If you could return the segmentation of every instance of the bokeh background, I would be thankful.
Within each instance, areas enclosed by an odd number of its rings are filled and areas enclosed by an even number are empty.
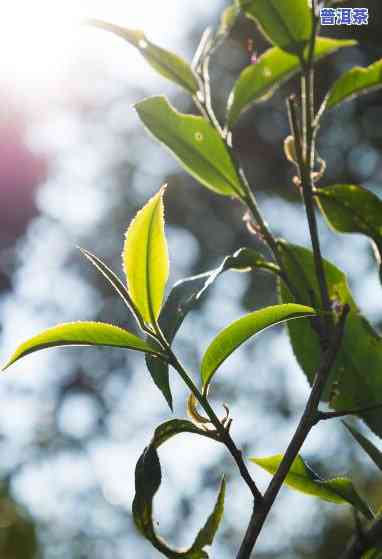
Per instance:
[[[121,274],[122,235],[137,209],[166,181],[166,221],[171,260],[171,282],[218,266],[224,256],[243,246],[261,247],[244,225],[241,206],[204,189],[183,173],[176,162],[143,131],[131,104],[148,95],[165,93],[180,110],[195,111],[186,95],[156,75],[130,46],[108,34],[80,25],[82,18],[97,17],[130,27],[143,27],[152,40],[191,59],[205,26],[216,26],[226,3],[221,0],[168,0],[56,2],[15,0],[4,5],[1,19],[0,102],[0,354],[3,361],[19,342],[43,328],[65,320],[96,319],[132,326],[123,306],[76,249],[77,245],[90,249]],[[131,516],[135,463],[157,424],[171,417],[162,396],[151,382],[142,357],[120,350],[73,348],[42,352],[20,362],[0,378],[0,556],[9,559],[96,559],[159,558],[159,554],[137,535]],[[248,456],[284,452],[308,394],[308,386],[294,358],[284,328],[274,328],[241,349],[221,368],[212,396],[217,410],[226,401],[234,418],[232,434]],[[251,500],[228,455],[219,446],[182,434],[160,450],[164,481],[154,504],[160,533],[175,545],[188,545],[211,509],[222,472],[229,478],[225,515],[210,556],[222,559],[233,558],[250,515]],[[293,170],[285,160],[281,144],[288,133],[284,98],[299,85],[292,80],[266,103],[257,105],[242,117],[234,132],[234,144],[272,231],[302,245],[309,245],[306,223],[296,188],[292,185]],[[259,541],[258,558],[337,558],[355,522],[349,509],[316,501],[283,489]],[[381,191],[382,104],[380,91],[347,104],[324,118],[318,150],[329,166],[323,184],[346,181],[361,184],[377,193]],[[174,347],[197,379],[198,364],[207,342],[224,326],[244,312],[276,302],[274,279],[265,273],[241,274],[232,272],[222,276],[183,324]],[[376,506],[382,502],[380,475],[354,445],[338,421],[317,426],[304,447],[303,456],[324,475],[349,473]],[[346,271],[359,305],[377,328],[382,318],[382,297],[371,246],[361,236],[336,236],[320,221],[324,255]],[[326,59],[318,66],[317,101],[341,72],[356,64],[366,65],[381,57],[382,6],[379,1],[362,0],[371,13],[369,27],[324,29],[327,36],[359,38],[359,45]],[[212,60],[212,82],[216,111],[222,118],[228,94],[239,72],[250,62],[246,42],[251,37],[258,53],[267,47],[254,26],[241,18],[229,39]],[[184,417],[187,391],[172,374],[176,417]],[[264,489],[269,477],[251,465],[259,485]],[[347,2],[343,6],[359,7],[360,2]]]

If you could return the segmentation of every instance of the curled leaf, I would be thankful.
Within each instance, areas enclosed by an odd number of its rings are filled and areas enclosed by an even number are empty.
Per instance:
[[[133,515],[135,524],[144,537],[150,541],[154,547],[160,551],[163,555],[171,559],[208,559],[208,555],[204,548],[211,545],[223,515],[225,490],[225,479],[222,480],[215,505],[203,528],[199,532],[193,544],[189,549],[182,551],[170,548],[167,543],[155,532],[153,517],[153,499],[160,486],[162,475],[157,449],[164,443],[175,435],[186,432],[214,439],[213,434],[203,431],[187,420],[171,420],[161,425],[156,429],[151,443],[144,451],[138,461],[135,474],[135,486],[136,492],[133,503]]]

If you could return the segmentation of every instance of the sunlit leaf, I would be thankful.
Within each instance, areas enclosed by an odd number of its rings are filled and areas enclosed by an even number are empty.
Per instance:
[[[354,67],[342,75],[334,84],[330,90],[326,99],[326,108],[330,109],[341,103],[341,102],[350,100],[358,96],[372,91],[382,87],[382,59],[365,68],[361,67]]]
[[[353,427],[345,423],[343,424],[348,430],[353,437],[361,447],[368,455],[377,467],[382,471],[382,452],[366,437]]]
[[[252,64],[243,70],[235,84],[228,101],[228,107],[227,124],[230,129],[238,119],[241,113],[247,109],[252,103],[266,100],[273,94],[276,89],[300,70],[300,62],[298,57],[287,53],[277,47],[274,47],[269,49],[258,58],[255,64]],[[333,53],[341,48],[355,45],[357,41],[333,39],[318,37],[316,41],[314,60],[317,61]]]
[[[312,32],[312,17],[309,5],[308,0],[239,0],[239,4],[246,16],[256,21],[261,30],[271,43],[286,51],[296,53],[301,53],[309,40]]]
[[[327,387],[323,395],[323,400],[329,400],[332,408],[339,410],[362,408],[380,403],[382,390],[382,339],[361,314],[353,299],[345,274],[330,262],[324,260],[324,267],[331,301],[338,307],[345,304],[350,305],[350,311],[347,317],[342,343],[327,383]],[[310,250],[283,242],[279,244],[284,267],[299,296],[297,301],[280,280],[280,301],[284,303],[296,302],[302,304],[320,306],[320,292],[316,277],[313,255]],[[298,362],[311,384],[321,360],[322,350],[320,339],[313,321],[292,321],[287,325],[293,349]],[[382,410],[363,412],[359,415],[377,435],[382,436]]]
[[[146,323],[153,325],[157,321],[163,300],[165,288],[169,272],[169,264],[167,244],[164,231],[164,216],[163,197],[164,189],[162,188],[137,214],[127,230],[122,257],[130,296]]]
[[[199,89],[199,83],[196,75],[189,64],[183,59],[177,55],[156,45],[148,40],[143,31],[127,29],[110,23],[93,19],[87,23],[94,26],[111,32],[119,36],[138,49],[147,62],[162,76],[179,85],[194,95]]]
[[[338,184],[329,187],[318,189],[317,194],[320,207],[326,219],[331,227],[335,230],[342,233],[358,233],[366,235],[374,241],[382,258],[382,202],[377,195],[358,185],[346,184]]]
[[[215,438],[212,434],[198,428],[190,422],[185,420],[171,420],[157,427],[150,445],[145,449],[136,466],[135,481],[135,488],[136,492],[133,503],[133,515],[136,526],[145,538],[166,557],[173,559],[208,559],[208,555],[204,548],[212,543],[223,514],[224,507],[225,481],[222,480],[217,500],[212,513],[209,517],[190,548],[184,551],[172,549],[155,531],[153,516],[153,499],[159,488],[162,479],[161,470],[157,449],[165,442],[177,434],[186,433],[193,433],[204,437]]]
[[[284,321],[314,315],[315,312],[313,308],[305,306],[304,305],[278,305],[262,309],[251,313],[233,322],[216,336],[207,349],[203,357],[201,367],[201,378],[204,391],[206,390],[215,372],[222,363],[242,344],[251,337],[269,327]]]
[[[259,253],[253,249],[247,248],[241,248],[231,256],[226,257],[218,268],[199,275],[187,278],[176,283],[170,292],[159,316],[158,322],[167,340],[171,344],[176,334],[190,310],[194,307],[204,293],[222,273],[229,270],[242,271],[247,271],[258,268],[276,272],[278,267],[268,261]],[[146,362],[150,373],[155,383],[163,394],[171,410],[172,408],[172,398],[169,380],[169,366],[165,361],[146,354]]]
[[[163,96],[156,96],[144,100],[135,105],[138,115],[150,132],[171,151],[189,173],[206,187],[219,194],[230,196],[239,197],[243,195],[241,181],[223,140],[218,133],[207,120],[199,116],[186,115],[175,110]]]
[[[126,330],[113,325],[97,322],[73,322],[71,323],[65,323],[45,330],[20,345],[3,368],[3,370],[10,366],[19,359],[29,354],[46,348],[66,346],[110,346],[136,350],[155,354],[159,353],[157,349],[146,341],[140,338]]]
[[[370,508],[358,493],[350,479],[343,477],[338,477],[326,480],[321,478],[303,460],[301,456],[297,456],[286,478],[285,483],[289,487],[305,494],[317,497],[323,500],[339,504],[350,504],[367,518],[371,520],[374,516]],[[275,474],[283,458],[282,454],[261,458],[251,458],[250,460],[264,469],[273,476]]]

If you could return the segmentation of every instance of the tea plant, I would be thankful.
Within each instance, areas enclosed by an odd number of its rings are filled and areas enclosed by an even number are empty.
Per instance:
[[[122,256],[126,282],[122,281],[105,263],[87,250],[81,251],[113,287],[136,320],[140,336],[110,324],[91,322],[67,323],[44,331],[20,345],[4,368],[28,354],[44,348],[68,345],[91,345],[119,347],[145,353],[147,368],[172,410],[172,397],[169,379],[171,369],[181,376],[190,393],[187,405],[189,419],[171,419],[156,428],[151,442],[144,450],[136,466],[133,514],[136,526],[145,538],[167,558],[208,559],[205,548],[211,545],[223,514],[226,485],[222,479],[215,507],[188,550],[174,550],[157,534],[153,518],[153,499],[161,483],[161,468],[157,450],[170,438],[185,432],[212,439],[226,447],[253,497],[253,509],[249,524],[237,555],[238,559],[249,558],[281,486],[285,483],[296,490],[333,503],[350,505],[362,520],[342,555],[343,559],[382,557],[379,544],[382,539],[382,517],[374,512],[347,477],[323,479],[310,468],[299,453],[312,428],[322,421],[354,414],[361,418],[376,435],[382,436],[382,339],[360,313],[343,271],[322,257],[315,210],[321,211],[330,227],[339,233],[361,233],[370,238],[375,250],[376,264],[381,266],[382,244],[382,203],[375,194],[358,185],[350,184],[319,185],[325,178],[325,163],[316,151],[316,140],[323,114],[350,99],[382,85],[382,60],[366,68],[355,67],[338,78],[316,110],[314,99],[315,62],[341,49],[352,47],[356,41],[324,38],[319,35],[318,7],[315,0],[239,0],[224,11],[218,31],[207,30],[203,35],[192,64],[152,43],[142,31],[128,29],[93,19],[92,25],[119,35],[138,50],[155,71],[181,87],[191,96],[200,115],[178,113],[165,97],[157,96],[142,100],[135,105],[136,112],[149,132],[170,150],[184,168],[203,185],[218,194],[240,201],[251,232],[263,241],[264,255],[250,247],[241,249],[225,259],[218,269],[178,282],[164,301],[169,264],[164,225],[163,188],[139,211],[127,230]],[[296,430],[284,453],[273,456],[246,458],[236,445],[230,433],[231,421],[228,407],[224,418],[218,417],[210,402],[209,388],[221,364],[247,340],[266,328],[285,321],[294,353],[311,386],[310,394]],[[304,248],[275,237],[263,217],[254,190],[250,186],[233,149],[233,130],[240,116],[254,103],[266,101],[283,82],[297,74],[301,75],[301,90],[286,100],[290,132],[284,143],[285,156],[296,169],[295,184],[300,192],[308,221],[312,250]],[[198,382],[181,362],[172,347],[173,340],[193,305],[221,274],[231,270],[248,271],[262,269],[277,276],[279,304],[249,313],[225,327],[210,343],[203,355]],[[214,111],[210,80],[210,59],[231,32],[240,12],[255,23],[273,46],[257,57],[240,74],[229,97],[225,122],[220,122]],[[355,440],[382,471],[382,453],[367,438],[352,427],[345,424]],[[273,475],[264,494],[257,486],[250,461]],[[327,402],[332,411],[321,411],[319,402]]]

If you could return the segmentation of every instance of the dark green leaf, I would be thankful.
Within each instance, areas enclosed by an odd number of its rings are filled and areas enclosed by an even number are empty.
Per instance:
[[[186,433],[195,434],[218,441],[220,440],[215,433],[211,431],[206,431],[199,428],[195,424],[188,420],[173,419],[165,422],[156,428],[151,443],[149,443],[157,449],[168,440],[179,434]]]
[[[252,64],[243,70],[235,84],[234,88],[230,95],[228,102],[227,126],[230,128],[236,123],[241,113],[247,109],[252,103],[266,100],[273,94],[276,89],[300,70],[300,62],[298,57],[294,55],[286,53],[277,47],[273,47],[260,56],[254,65]],[[314,60],[317,61],[334,52],[341,48],[355,45],[357,41],[347,40],[341,40],[318,37],[316,41]]]
[[[344,426],[346,427],[353,437],[361,447],[369,456],[378,468],[382,471],[382,453],[372,442],[353,427],[345,423],[344,422]]]
[[[374,515],[368,505],[360,496],[349,479],[344,477],[338,477],[327,480],[320,478],[304,461],[301,456],[297,456],[291,467],[284,483],[291,488],[308,495],[314,496],[326,501],[332,502],[338,504],[349,504],[364,515],[367,519],[373,519]],[[264,469],[272,475],[275,474],[283,458],[282,454],[261,458],[251,458],[251,461],[255,463]]]
[[[95,346],[110,346],[136,350],[154,354],[159,354],[158,350],[148,342],[143,340],[126,330],[113,325],[97,322],[74,322],[72,323],[65,323],[45,330],[20,345],[3,368],[5,369],[22,357],[45,348],[57,347],[74,345]]]
[[[261,30],[271,43],[288,52],[301,53],[311,37],[312,29],[312,18],[311,11],[308,4],[308,0],[239,0],[239,4],[246,16],[256,21]]]
[[[135,107],[140,118],[150,132],[171,151],[189,173],[206,187],[219,194],[241,198],[243,194],[241,180],[237,172],[223,140],[218,133],[207,120],[201,117],[183,114],[175,110],[163,95],[146,99],[136,104]]]
[[[338,184],[317,190],[319,205],[329,225],[336,231],[343,233],[358,233],[363,234],[371,238],[375,243],[382,258],[382,201],[373,193],[358,185]]]
[[[299,305],[278,305],[265,308],[251,313],[233,322],[216,336],[207,349],[203,357],[201,367],[201,379],[204,392],[206,391],[211,380],[215,372],[224,361],[241,345],[252,336],[273,325],[289,320],[314,315],[315,313],[314,309],[310,307]]]
[[[382,388],[381,372],[382,368],[382,342],[380,337],[359,311],[352,296],[345,274],[331,263],[325,260],[324,267],[331,301],[337,305],[349,304],[350,312],[347,318],[342,344],[331,372],[323,398],[330,401],[331,406],[337,410],[345,410],[361,408],[380,403]],[[280,243],[281,254],[285,269],[299,296],[297,302],[284,285],[280,282],[280,300],[284,303],[296,302],[315,306],[320,304],[320,293],[316,278],[314,261],[311,250],[285,243]],[[321,359],[322,351],[319,334],[307,321],[293,321],[287,324],[293,349],[298,362],[311,384]],[[382,414],[380,410],[376,410],[358,414],[378,436],[382,436]]]
[[[330,109],[342,102],[350,100],[358,96],[382,87],[382,59],[365,68],[359,67],[355,67],[344,74],[336,81],[330,90],[326,99],[325,104],[326,108]]]
[[[199,532],[191,549],[197,552],[207,546],[213,545],[212,544],[224,513],[224,504],[226,485],[225,479],[223,478],[215,505],[215,506],[211,514],[207,520],[204,526]]]
[[[133,515],[136,526],[145,538],[149,540],[155,548],[159,550],[162,554],[171,559],[208,559],[208,555],[203,548],[212,544],[216,532],[223,514],[224,505],[225,483],[223,478],[216,503],[212,513],[204,526],[197,536],[193,545],[187,551],[180,551],[170,548],[164,540],[156,534],[153,518],[153,499],[160,486],[162,475],[157,449],[173,436],[185,432],[197,434],[204,437],[215,438],[213,434],[200,429],[190,422],[185,420],[171,420],[161,425],[156,429],[151,443],[144,451],[137,463],[135,477],[135,486],[136,492],[133,504]]]
[[[179,85],[194,95],[199,89],[199,83],[196,75],[186,61],[177,55],[158,46],[148,40],[143,31],[139,30],[131,30],[103,21],[93,19],[88,22],[94,26],[111,32],[119,36],[138,49],[147,62],[162,76]]]
[[[247,248],[240,248],[234,255],[226,257],[219,267],[208,272],[182,280],[176,283],[170,293],[161,311],[159,318],[159,325],[170,345],[188,313],[204,293],[224,271],[232,270],[239,271],[247,271],[254,268],[260,268],[276,272],[278,269],[276,265],[266,260],[263,256],[253,249]],[[146,354],[146,362],[151,375],[155,383],[163,394],[171,410],[172,408],[172,397],[169,382],[169,365],[162,360]]]

